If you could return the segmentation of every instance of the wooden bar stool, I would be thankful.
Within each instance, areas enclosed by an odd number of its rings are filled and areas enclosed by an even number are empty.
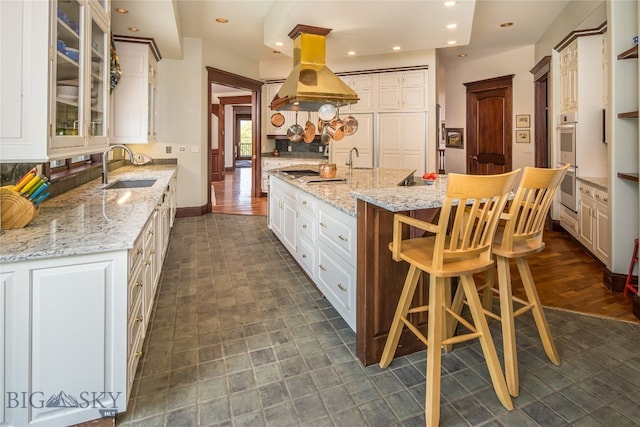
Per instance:
[[[441,348],[475,338],[479,339],[495,391],[502,404],[510,411],[513,407],[472,274],[494,268],[491,249],[495,231],[518,172],[516,171],[500,175],[468,175],[450,174],[448,187],[437,225],[399,214],[394,215],[393,241],[390,245],[393,259],[397,261],[406,261],[410,266],[380,362],[381,367],[387,367],[394,356],[402,330],[405,325],[427,346],[425,415],[427,426],[438,426],[440,411]],[[464,290],[473,320],[473,325],[450,308],[449,301],[451,293],[451,277],[460,277],[461,283],[459,288]],[[429,273],[429,305],[410,308],[418,280],[422,271]],[[427,332],[426,338],[407,318],[407,314],[428,311]],[[403,240],[403,224],[436,234],[431,236]],[[449,314],[469,329],[469,333],[449,337],[447,332],[451,322]],[[462,209],[456,209],[456,205],[467,206]]]
[[[493,254],[497,262],[498,280],[498,289],[493,288],[493,270],[486,274],[485,288],[493,292],[483,292],[483,303],[486,315],[500,320],[502,325],[505,372],[510,393],[516,397],[519,393],[519,385],[515,328],[515,317],[531,310],[545,351],[548,357],[554,364],[559,365],[560,360],[547,323],[527,260],[527,256],[542,251],[546,245],[542,240],[545,222],[559,184],[571,165],[567,164],[563,167],[554,169],[526,167],[515,195],[509,206],[507,214],[502,217],[507,221],[499,226],[493,245]],[[513,296],[509,263],[511,259],[515,260],[526,295],[526,300]],[[499,316],[491,311],[492,293],[499,293],[500,311]],[[452,307],[459,312],[461,295],[456,295]],[[514,312],[514,302],[523,305]]]

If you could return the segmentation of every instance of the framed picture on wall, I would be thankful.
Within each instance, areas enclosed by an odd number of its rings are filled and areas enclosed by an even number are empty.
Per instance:
[[[530,126],[530,115],[528,114],[522,114],[520,115],[516,115],[516,128],[529,128]]]
[[[463,128],[446,128],[445,131],[446,138],[445,143],[446,141],[446,147],[451,148],[464,148],[463,141]]]
[[[529,143],[530,141],[530,131],[528,130],[516,130],[516,143]]]

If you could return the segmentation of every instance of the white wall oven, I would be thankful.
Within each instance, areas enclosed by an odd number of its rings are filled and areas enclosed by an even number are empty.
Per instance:
[[[565,206],[575,212],[577,212],[578,199],[577,190],[577,170],[576,141],[577,113],[573,112],[560,115],[558,128],[559,132],[559,166],[563,166],[567,163],[571,164],[560,185],[560,202]]]
[[[577,113],[568,113],[560,115],[560,124],[558,125],[559,133],[559,143],[560,163],[564,164],[569,163],[573,166],[576,166],[576,137],[577,117]]]

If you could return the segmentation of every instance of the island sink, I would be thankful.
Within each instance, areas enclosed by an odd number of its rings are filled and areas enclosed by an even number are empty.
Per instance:
[[[103,187],[103,189],[113,189],[136,188],[140,188],[151,187],[158,179],[153,178],[151,179],[135,179],[121,180],[117,180]]]

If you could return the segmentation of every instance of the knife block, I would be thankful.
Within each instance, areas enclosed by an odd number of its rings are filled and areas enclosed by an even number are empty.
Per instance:
[[[32,219],[36,217],[39,209],[29,200],[21,195],[17,192],[6,187],[0,187],[0,229],[6,230],[9,229],[23,228],[30,223]]]

